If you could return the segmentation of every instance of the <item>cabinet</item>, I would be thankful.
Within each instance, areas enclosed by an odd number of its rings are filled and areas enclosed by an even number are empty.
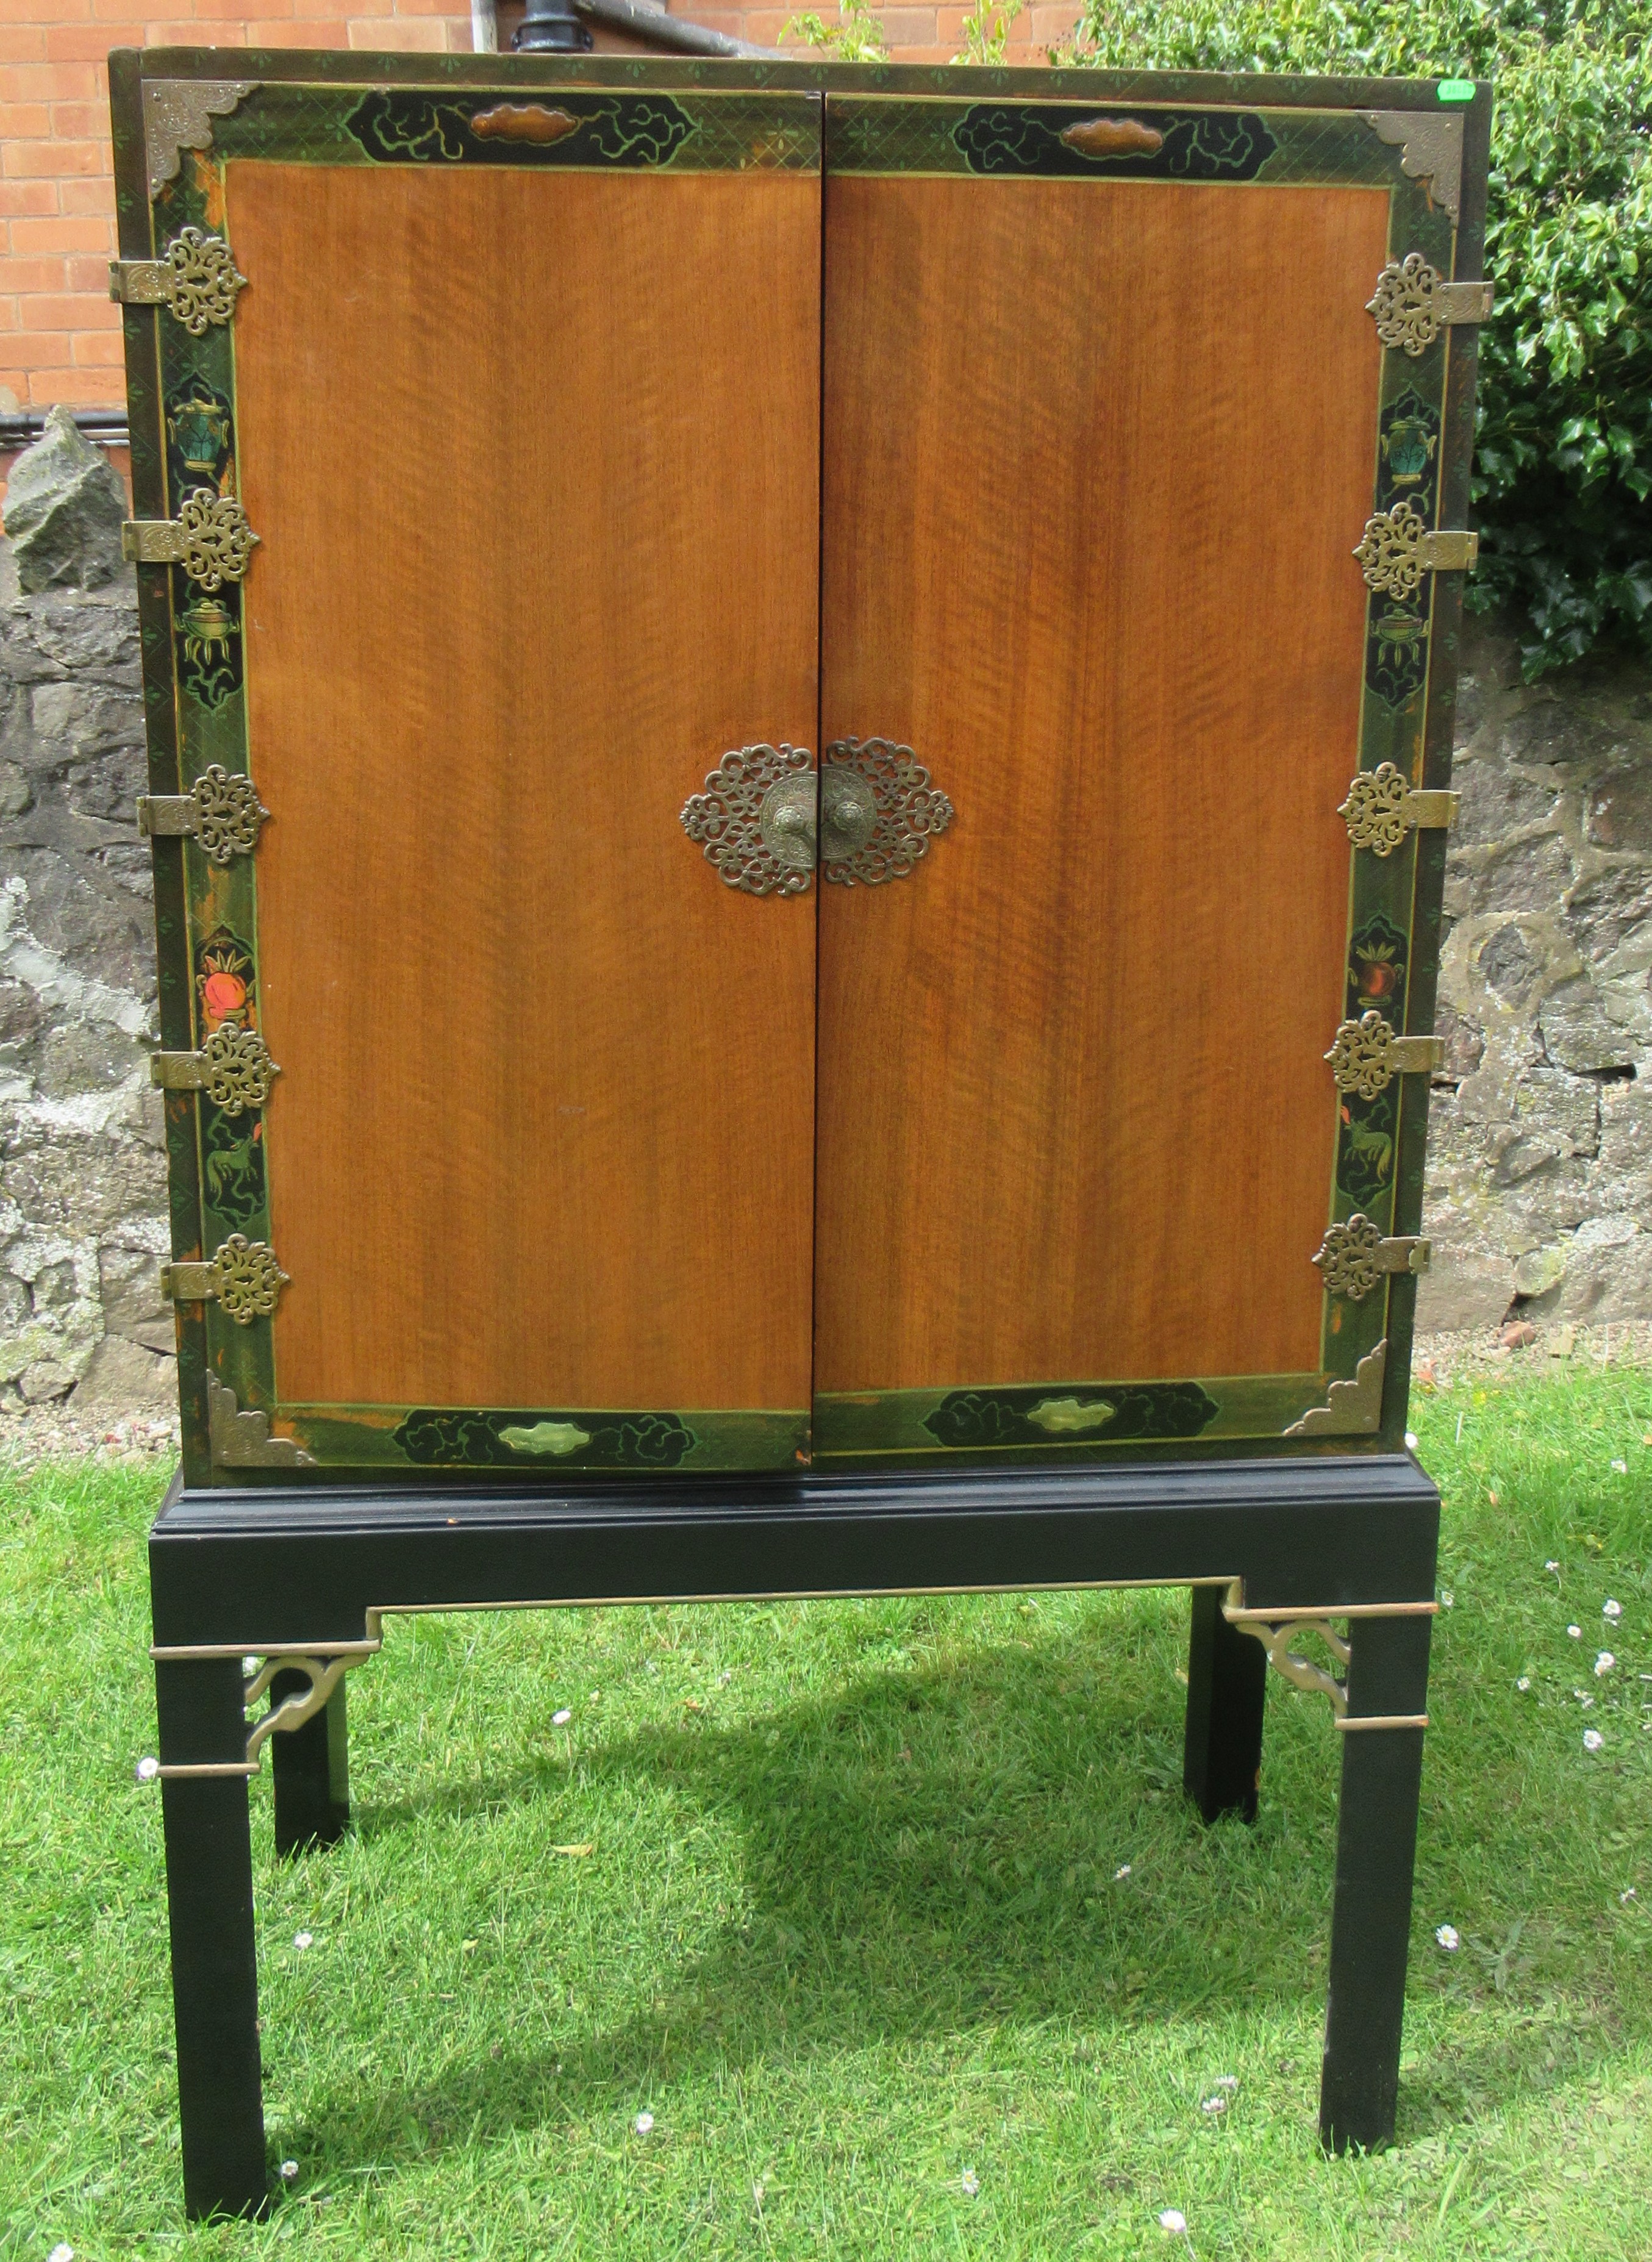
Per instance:
[[[127,302],[155,304],[133,383],[141,558],[168,631],[150,688],[176,1263],[191,1480],[281,1466],[398,1476],[1087,1463],[1144,1452],[1396,1439],[1414,1289],[1453,659],[1478,285],[1461,283],[1464,112],[1374,108],[1335,88],[1058,82],[983,97],[966,72],[920,92],[861,75],[626,65],[548,89],[315,76],[145,83],[153,260],[126,265]]]
[[[336,1836],[346,1818],[344,1682],[398,1612],[613,1601],[1173,1582],[1193,1591],[1184,1781],[1204,1816],[1256,1811],[1267,1662],[1331,1701],[1342,1779],[1320,2129],[1333,2148],[1393,2133],[1439,1499],[1403,1445],[1421,1191],[1468,492],[1490,92],[1467,84],[191,50],[111,58],[133,457],[154,859],[184,1461],[150,1537],[185,2198],[191,2214],[257,2210],[266,2191],[247,1780],[273,1754],[278,1847]]]

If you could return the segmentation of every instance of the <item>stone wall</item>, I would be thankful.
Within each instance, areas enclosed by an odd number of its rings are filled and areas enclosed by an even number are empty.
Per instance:
[[[60,1400],[131,1412],[170,1404],[172,1320],[155,1284],[167,1239],[159,1097],[148,1085],[147,1055],[155,1043],[148,857],[132,824],[145,772],[135,598],[118,551],[120,483],[64,421],[13,473],[0,550],[0,1405]],[[1439,1021],[1448,1056],[1433,1098],[1426,1221],[1437,1254],[1419,1300],[1420,1324],[1432,1329],[1490,1327],[1519,1302],[1533,1315],[1607,1322],[1652,1317],[1652,1084],[1636,1077],[1652,1051],[1652,669],[1620,660],[1591,662],[1533,687],[1521,685],[1512,639],[1474,626],[1466,646],[1456,781],[1464,798],[1450,858]]]
[[[13,470],[4,515],[14,541],[0,542],[0,1403],[63,1398],[129,1411],[171,1404],[172,1315],[159,1296],[156,1268],[167,1242],[160,1096],[148,1087],[148,1053],[155,1047],[154,951],[148,850],[135,837],[133,803],[146,778],[135,590],[118,551],[125,495],[105,461],[63,419]]]
[[[1521,684],[1513,638],[1478,623],[1468,639],[1460,699],[1454,782],[1463,798],[1449,857],[1439,1020],[1447,1057],[1432,1101],[1425,1221],[1437,1253],[1419,1298],[1419,1325],[1446,1329],[1494,1325],[1517,1301],[1529,1318],[1610,1322],[1652,1316],[1652,1085],[1637,1073],[1652,1062],[1652,668],[1624,659],[1596,659],[1531,687]]]

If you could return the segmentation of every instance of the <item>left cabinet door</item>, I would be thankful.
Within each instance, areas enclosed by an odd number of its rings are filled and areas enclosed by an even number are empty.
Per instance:
[[[242,278],[228,320],[199,321],[155,268],[127,283],[141,574],[151,655],[152,776],[167,1047],[189,1055],[169,1097],[175,1251],[191,1480],[303,1463],[384,1479],[439,1468],[545,1476],[794,1466],[809,1454],[815,908],[812,873],[757,817],[770,772],[812,805],[816,717],[820,188],[818,99],[585,78],[425,87],[306,80],[158,83],[117,99],[123,167],[151,193],[122,249],[178,270],[219,238]],[[197,785],[213,764],[268,810],[250,853],[227,853]],[[238,1031],[277,1064],[263,1102],[200,1088],[214,1036],[227,1058]],[[184,522],[235,501],[256,541],[240,579]],[[683,808],[719,767],[729,806],[685,825]]]

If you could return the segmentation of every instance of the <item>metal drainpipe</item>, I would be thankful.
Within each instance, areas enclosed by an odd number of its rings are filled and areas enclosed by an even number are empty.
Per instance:
[[[526,12],[515,34],[512,46],[519,52],[581,52],[593,47],[592,33],[574,13],[569,0],[527,0]]]
[[[471,0],[471,25],[473,39],[473,51],[479,54],[493,54],[497,52],[498,32],[496,0]]]

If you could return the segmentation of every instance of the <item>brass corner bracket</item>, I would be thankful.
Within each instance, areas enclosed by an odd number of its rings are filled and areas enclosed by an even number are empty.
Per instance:
[[[201,774],[188,794],[178,796],[142,796],[137,800],[137,827],[143,837],[193,837],[204,854],[222,865],[236,854],[251,854],[256,847],[261,828],[270,817],[249,776],[227,772],[221,764],[213,763]]]
[[[209,326],[226,324],[234,318],[237,295],[248,280],[239,273],[227,242],[189,225],[170,241],[161,259],[151,261],[111,261],[109,270],[109,296],[125,306],[163,306],[192,336],[202,336]]]
[[[1461,796],[1450,789],[1423,790],[1411,788],[1402,771],[1391,761],[1384,760],[1373,771],[1357,772],[1337,813],[1344,818],[1352,846],[1386,858],[1402,846],[1410,829],[1449,829],[1455,822]]]
[[[151,1083],[164,1089],[201,1091],[228,1116],[238,1117],[246,1108],[264,1106],[273,1077],[281,1072],[257,1033],[228,1019],[211,1033],[199,1052],[161,1052],[151,1056]]]
[[[1356,1020],[1349,1019],[1339,1024],[1331,1048],[1323,1057],[1331,1064],[1338,1089],[1367,1099],[1376,1097],[1396,1074],[1430,1073],[1440,1065],[1444,1056],[1443,1041],[1432,1034],[1398,1036],[1382,1014],[1370,1008]]]
[[[255,90],[256,83],[190,79],[175,81],[145,80],[142,88],[148,194],[152,200],[179,171],[184,149],[207,151],[213,144],[213,120],[232,114]]]
[[[1331,1223],[1311,1262],[1321,1270],[1326,1292],[1352,1302],[1360,1302],[1377,1285],[1381,1276],[1400,1273],[1418,1274],[1427,1270],[1432,1257],[1432,1242],[1419,1235],[1383,1236],[1373,1220],[1357,1212],[1345,1222]]]
[[[1478,533],[1459,529],[1430,530],[1422,512],[1409,499],[1370,518],[1353,554],[1361,565],[1366,583],[1377,593],[1403,599],[1415,595],[1425,573],[1470,570],[1478,555]]]
[[[248,1326],[256,1319],[273,1315],[281,1288],[289,1282],[268,1243],[251,1242],[239,1233],[229,1235],[209,1261],[177,1260],[161,1267],[160,1285],[162,1296],[175,1302],[218,1301],[229,1319],[238,1325]]]
[[[304,1674],[309,1686],[272,1703],[248,1728],[242,1761],[146,1766],[146,1776],[162,1780],[238,1776],[249,1778],[260,1772],[262,1747],[274,1733],[295,1731],[324,1708],[348,1671],[378,1652],[383,1641],[376,1625],[365,1641],[277,1648],[245,1655],[242,1705],[248,1710],[269,1693],[277,1676],[290,1670]],[[153,1661],[162,1663],[243,1655],[241,1650],[219,1646],[192,1647],[154,1646],[149,1653]]]
[[[1386,1365],[1387,1339],[1383,1339],[1358,1363],[1354,1378],[1332,1380],[1328,1386],[1326,1405],[1309,1408],[1282,1433],[1287,1437],[1374,1435],[1380,1426]]]
[[[314,1457],[289,1438],[272,1434],[270,1416],[261,1410],[239,1408],[235,1394],[209,1372],[206,1381],[210,1452],[213,1466],[229,1467],[314,1466]]]
[[[1302,1654],[1291,1644],[1307,1634],[1317,1638],[1345,1672],[1352,1659],[1352,1642],[1336,1633],[1332,1620],[1436,1615],[1439,1605],[1432,1602],[1298,1606],[1289,1609],[1250,1609],[1244,1603],[1243,1581],[1236,1579],[1229,1587],[1222,1606],[1226,1622],[1261,1642],[1271,1666],[1295,1687],[1328,1697],[1338,1730],[1347,1732],[1395,1729],[1426,1729],[1428,1714],[1351,1715],[1346,1680]]]
[[[122,522],[122,555],[129,562],[143,564],[176,564],[206,593],[216,591],[227,580],[239,582],[247,573],[253,547],[258,541],[239,501],[203,486],[193,489],[184,498],[177,520],[137,520]]]
[[[1409,357],[1418,357],[1444,327],[1476,325],[1490,319],[1494,299],[1493,285],[1482,280],[1452,282],[1415,251],[1401,261],[1391,261],[1383,268],[1367,310],[1374,316],[1380,342],[1386,349],[1403,350]]]
[[[1401,169],[1407,178],[1427,181],[1430,200],[1444,207],[1454,223],[1460,222],[1463,135],[1463,122],[1460,114],[1420,110],[1386,112],[1355,112],[1382,141],[1401,150]]]

